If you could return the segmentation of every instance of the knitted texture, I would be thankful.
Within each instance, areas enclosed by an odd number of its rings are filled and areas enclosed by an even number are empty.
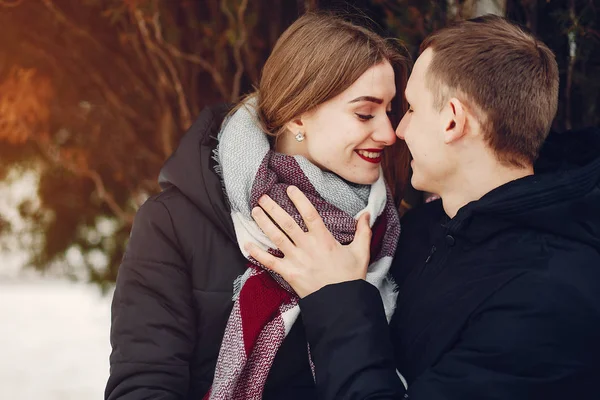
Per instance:
[[[400,232],[399,219],[382,173],[374,185],[354,185],[329,172],[323,171],[303,157],[285,155],[272,151],[267,136],[261,129],[256,117],[254,101],[250,100],[226,120],[219,135],[219,144],[215,153],[226,194],[231,206],[231,213],[240,250],[249,261],[247,271],[234,282],[234,305],[227,324],[218,359],[212,388],[204,399],[261,399],[265,383],[277,351],[299,315],[298,297],[288,284],[276,274],[266,270],[244,250],[244,245],[249,242],[279,257],[284,256],[261,230],[251,217],[251,211],[262,195],[267,194],[285,210],[306,231],[303,220],[286,193],[287,186],[293,185],[299,188],[316,208],[329,231],[341,244],[349,244],[354,238],[357,219],[364,212],[370,212],[372,225],[371,257],[366,280],[379,289],[389,322],[394,309],[396,298],[395,286],[388,274]]]

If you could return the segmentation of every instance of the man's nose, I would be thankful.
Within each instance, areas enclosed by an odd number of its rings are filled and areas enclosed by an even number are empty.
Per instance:
[[[402,140],[405,140],[406,119],[406,117],[403,117],[398,126],[395,132],[396,137]]]

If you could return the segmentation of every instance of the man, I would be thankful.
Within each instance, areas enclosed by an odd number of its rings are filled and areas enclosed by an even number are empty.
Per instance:
[[[354,242],[346,247],[334,242],[306,197],[293,188],[288,192],[307,223],[308,233],[295,228],[272,200],[266,199],[260,205],[288,235],[284,236],[261,211],[256,213],[257,222],[274,243],[286,244],[282,260],[253,248],[251,254],[269,268],[281,274],[302,298],[301,310],[314,364],[320,398],[367,399],[409,398],[419,400],[464,399],[600,399],[600,355],[600,133],[593,130],[547,137],[557,108],[558,70],[554,56],[547,46],[503,18],[487,16],[440,30],[425,40],[405,91],[410,108],[397,129],[397,136],[405,140],[414,158],[412,184],[417,189],[439,194],[442,199],[408,212],[402,220],[403,228],[392,270],[399,290],[395,314],[388,328],[378,290],[364,281],[370,232],[365,218],[360,218]]]

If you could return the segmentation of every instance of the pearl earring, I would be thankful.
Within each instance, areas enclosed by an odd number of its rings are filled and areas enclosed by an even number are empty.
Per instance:
[[[305,138],[303,133],[302,132],[298,132],[295,137],[295,138],[298,142],[302,142],[304,139]]]

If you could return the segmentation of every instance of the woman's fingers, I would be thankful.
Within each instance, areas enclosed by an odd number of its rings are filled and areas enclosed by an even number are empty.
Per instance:
[[[318,234],[329,233],[320,215],[308,198],[295,186],[289,186],[287,189],[287,194],[298,210],[309,231],[310,232],[314,232]]]
[[[357,222],[357,228],[353,242],[354,243],[359,243],[362,245],[366,244],[370,244],[372,233],[370,226],[370,213],[365,211],[359,218]]]
[[[370,248],[372,233],[372,231],[369,225],[370,217],[369,213],[365,213],[359,217],[357,224],[357,228],[353,242],[350,245],[353,249],[357,258],[365,262],[365,267],[369,267],[368,266],[370,255]]]
[[[259,227],[272,242],[275,246],[285,254],[289,254],[293,249],[294,245],[286,235],[280,230],[260,207],[255,207],[252,211],[252,216]]]
[[[259,205],[288,236],[295,242],[299,241],[304,232],[292,217],[267,195],[263,195],[259,200]]]

